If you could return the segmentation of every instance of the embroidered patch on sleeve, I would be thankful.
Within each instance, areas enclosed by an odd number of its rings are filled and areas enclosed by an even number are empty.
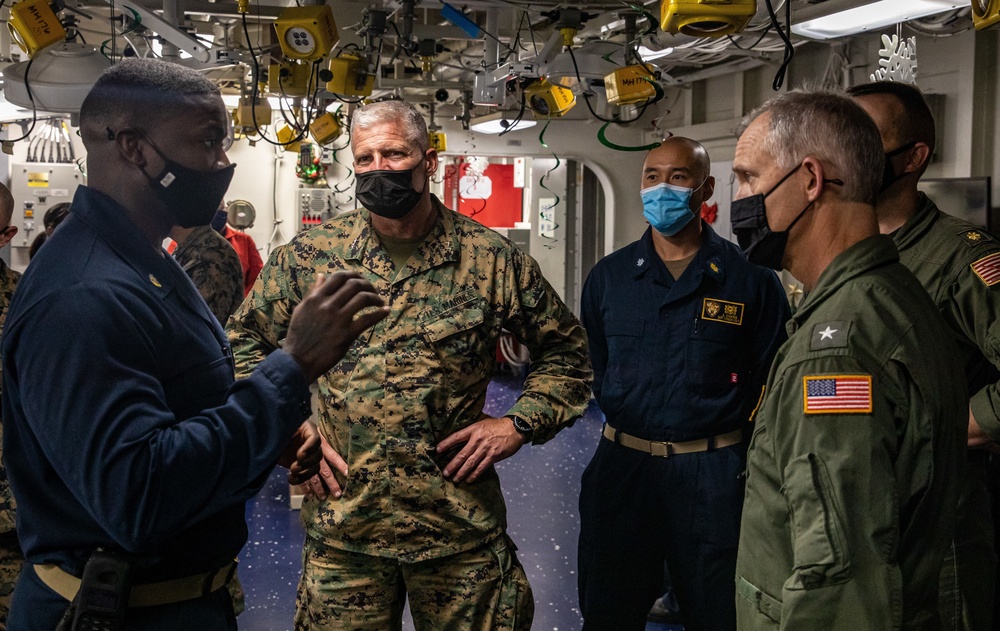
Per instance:
[[[871,375],[825,375],[823,376],[807,376],[803,377],[804,397],[804,413],[809,414],[867,414],[873,412]]]
[[[973,247],[989,241],[993,240],[991,236],[984,232],[977,230],[969,230],[959,233],[959,237],[965,241],[970,247]]]
[[[741,325],[744,311],[744,304],[706,297],[703,301],[703,307],[701,318],[705,320],[709,320],[736,325]]]
[[[995,252],[972,263],[971,268],[987,287],[991,286],[1000,282],[1000,252]]]

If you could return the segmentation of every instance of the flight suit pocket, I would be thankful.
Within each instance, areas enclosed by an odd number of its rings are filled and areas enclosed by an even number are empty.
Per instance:
[[[791,461],[784,471],[786,481],[784,491],[789,505],[793,538],[793,572],[783,587],[788,590],[806,590],[846,583],[851,577],[851,568],[842,512],[837,504],[828,470],[820,457],[815,454],[807,454]]]
[[[482,299],[478,296],[458,306],[439,314],[434,314],[422,323],[424,337],[433,349],[453,393],[460,393],[486,378],[495,359],[496,345],[489,343],[490,338],[484,328],[486,317]]]
[[[733,390],[748,377],[744,370],[747,358],[742,345],[744,332],[739,325],[696,319],[687,347],[687,365],[688,387],[693,393],[704,396],[718,396]]]

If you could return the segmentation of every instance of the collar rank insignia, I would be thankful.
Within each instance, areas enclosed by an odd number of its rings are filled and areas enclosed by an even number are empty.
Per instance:
[[[848,335],[851,325],[851,321],[829,321],[815,324],[812,328],[809,350],[821,350],[826,348],[845,347],[848,345]]]
[[[161,283],[158,280],[151,272],[148,277],[150,281],[155,287],[160,288],[162,287]]]
[[[718,274],[720,270],[718,266],[715,262],[711,262],[709,265],[710,269],[715,273]]]
[[[741,325],[744,311],[744,304],[706,297],[703,301],[703,306],[701,317],[704,320],[710,320],[735,325]]]
[[[641,267],[644,263],[645,262],[644,258],[640,258],[636,261],[636,265],[639,267]]]
[[[990,241],[994,238],[984,232],[977,230],[968,230],[958,234],[963,241],[964,241],[971,247]]]

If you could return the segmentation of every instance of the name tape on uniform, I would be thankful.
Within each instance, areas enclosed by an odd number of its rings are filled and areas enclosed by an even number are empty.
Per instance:
[[[972,269],[987,287],[992,286],[1000,282],[1000,251],[986,256],[970,264]]]
[[[803,377],[804,414],[870,414],[873,408],[871,375],[817,375]]]
[[[744,311],[744,304],[711,298],[704,298],[701,319],[726,323],[736,325],[741,325]]]

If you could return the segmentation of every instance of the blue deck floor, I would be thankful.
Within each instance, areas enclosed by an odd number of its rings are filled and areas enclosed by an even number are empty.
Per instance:
[[[572,631],[580,629],[582,622],[577,604],[576,552],[579,528],[577,503],[581,475],[597,444],[603,418],[598,408],[592,403],[585,416],[545,445],[526,448],[497,466],[508,506],[510,535],[519,548],[518,555],[527,573],[534,592],[536,607],[533,629],[541,631]],[[289,631],[294,610],[295,590],[300,572],[303,531],[297,511],[289,511],[288,489],[283,471],[279,469],[247,509],[250,539],[241,556],[239,571],[246,592],[247,610],[238,618],[242,631]],[[510,407],[520,391],[520,380],[508,374],[500,374],[490,387],[486,413],[501,414]],[[649,623],[646,631],[678,630],[682,628]],[[414,629],[408,620],[404,620],[404,629]]]

